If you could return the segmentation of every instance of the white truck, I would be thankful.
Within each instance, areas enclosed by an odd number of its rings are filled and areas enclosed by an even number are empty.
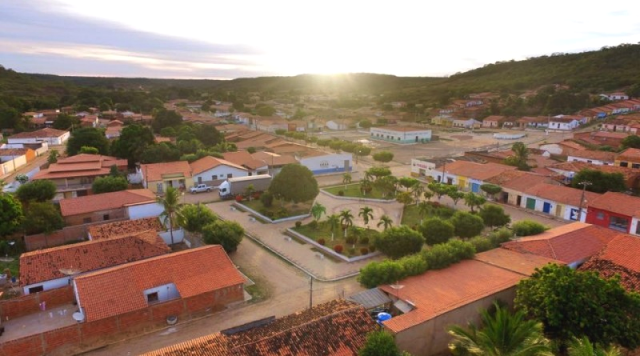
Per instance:
[[[213,189],[214,188],[205,184],[198,184],[198,185],[191,187],[189,191],[190,191],[191,194],[194,194],[202,192],[211,192]]]
[[[244,193],[249,185],[253,185],[254,192],[261,192],[267,190],[271,182],[272,178],[269,174],[260,175],[230,178],[221,183],[219,187],[219,195],[223,200],[235,198],[236,195]]]

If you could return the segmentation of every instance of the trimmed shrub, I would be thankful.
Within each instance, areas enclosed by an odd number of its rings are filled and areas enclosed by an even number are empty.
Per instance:
[[[513,236],[513,232],[507,228],[501,228],[495,231],[494,231],[489,234],[489,238],[493,246],[497,247],[501,244],[510,240]]]
[[[529,236],[539,234],[543,232],[549,228],[535,221],[529,220],[522,220],[517,222],[513,223],[511,227],[515,235],[521,237],[525,236]]]
[[[359,243],[361,244],[365,244],[365,245],[369,244],[370,239],[369,238],[368,236],[363,236],[359,239]]]
[[[484,224],[483,220],[479,216],[471,214],[466,212],[458,211],[453,216],[451,219],[451,222],[455,228],[455,233],[458,237],[469,238],[480,234],[484,228]]]
[[[367,288],[373,288],[383,284],[392,283],[407,277],[403,267],[398,261],[385,260],[381,262],[373,262],[368,264],[362,268],[358,277],[358,281]]]
[[[344,194],[345,194],[343,190],[339,190],[338,192],[338,196],[344,196]]]
[[[318,221],[314,220],[313,220],[307,225],[311,228],[314,229],[314,230],[318,228]]]
[[[415,255],[406,256],[397,261],[402,265],[407,276],[419,275],[427,271],[429,266],[426,260],[419,254],[413,254]]]
[[[243,200],[243,196],[239,194],[238,196],[237,194],[235,198],[236,202],[242,202]]]
[[[416,253],[420,251],[424,243],[424,239],[421,234],[405,225],[401,225],[392,227],[386,230],[380,237],[375,239],[374,243],[378,249],[386,255],[392,258],[400,258],[410,254]]]
[[[360,250],[361,255],[365,255],[369,253],[369,249],[366,247],[362,247]]]
[[[342,245],[335,245],[334,247],[334,251],[338,253],[342,253],[344,248]]]
[[[274,200],[273,194],[267,191],[263,193],[262,193],[260,197],[260,200],[264,207],[271,207],[273,204],[273,198]]]
[[[490,238],[482,236],[477,236],[468,240],[468,242],[472,244],[474,246],[476,253],[482,252],[493,249],[494,248],[498,246],[495,246]]]
[[[419,225],[418,229],[421,233],[425,239],[426,244],[433,245],[446,242],[454,236],[455,227],[449,222],[443,220],[439,218],[433,218],[425,220]]]
[[[375,245],[369,245],[369,251],[373,253],[374,251],[375,253],[376,249]]]
[[[295,224],[296,228],[300,228],[302,226],[302,222],[300,221],[296,221]]]
[[[317,240],[317,244],[318,243],[323,246],[327,243],[326,242],[325,239],[321,238]]]

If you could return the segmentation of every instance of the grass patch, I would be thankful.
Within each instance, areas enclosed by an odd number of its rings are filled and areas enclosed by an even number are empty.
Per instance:
[[[343,196],[350,197],[362,198],[377,199],[382,199],[391,200],[395,199],[395,195],[392,193],[383,198],[383,193],[375,187],[368,193],[364,194],[360,189],[360,183],[353,183],[347,185],[345,190],[345,185],[336,186],[324,188],[325,191],[334,195],[338,196],[340,191],[344,192]]]
[[[9,269],[11,273],[11,275],[16,277],[17,279],[19,276],[19,257],[15,256],[13,256],[14,260],[10,262],[1,262],[0,260],[0,273],[4,274],[5,269]]]
[[[291,202],[285,202],[274,199],[272,207],[265,207],[259,199],[255,199],[250,201],[246,200],[238,203],[252,209],[257,212],[271,219],[275,220],[283,218],[308,214],[311,207],[311,202],[305,202],[296,204]]]
[[[431,208],[425,214],[420,212],[418,205],[414,204],[409,205],[404,207],[402,219],[401,224],[411,227],[418,225],[422,222],[423,219],[427,219],[433,217],[440,217],[444,219],[450,218],[455,212],[455,210],[449,207],[442,205],[437,202],[430,202]]]
[[[315,241],[320,243],[320,240],[324,240],[324,246],[335,251],[335,247],[339,245],[343,247],[341,254],[350,257],[363,255],[361,249],[366,248],[369,254],[374,239],[381,233],[376,230],[368,229],[357,227],[352,227],[348,229],[347,238],[344,237],[344,231],[339,226],[335,231],[332,240],[332,232],[330,226],[325,220],[317,224],[317,228],[314,228],[308,224],[293,228],[291,229]]]

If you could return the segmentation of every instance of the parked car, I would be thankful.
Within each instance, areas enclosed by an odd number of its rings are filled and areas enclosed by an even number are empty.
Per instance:
[[[199,193],[202,192],[210,192],[214,189],[212,187],[205,184],[199,184],[196,186],[194,186],[190,188],[190,193],[193,194]]]

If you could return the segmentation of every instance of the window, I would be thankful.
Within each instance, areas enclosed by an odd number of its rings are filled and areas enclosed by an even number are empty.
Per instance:
[[[218,179],[217,175],[212,175],[212,180],[214,180],[214,181]]]
[[[147,302],[150,303],[158,302],[159,300],[158,292],[155,292],[147,294]]]
[[[640,164],[634,163],[632,164],[632,168],[636,169],[639,168],[640,168]]]
[[[629,220],[625,218],[616,217],[611,215],[610,220],[609,228],[621,231],[626,232],[628,228]]]
[[[233,175],[230,173],[228,175],[227,173],[227,178],[232,178]]]
[[[91,223],[92,219],[91,221],[91,218],[83,218],[83,224],[86,224]]]
[[[103,220],[109,220],[110,217],[109,214],[104,214],[103,216]]]
[[[41,285],[39,286],[37,286],[29,288],[29,294],[31,294],[41,292],[43,291],[43,286]]]
[[[620,162],[620,166],[623,167],[628,167],[628,162]]]
[[[604,218],[604,213],[602,212],[598,212],[596,216],[597,219],[599,220],[603,220]]]

